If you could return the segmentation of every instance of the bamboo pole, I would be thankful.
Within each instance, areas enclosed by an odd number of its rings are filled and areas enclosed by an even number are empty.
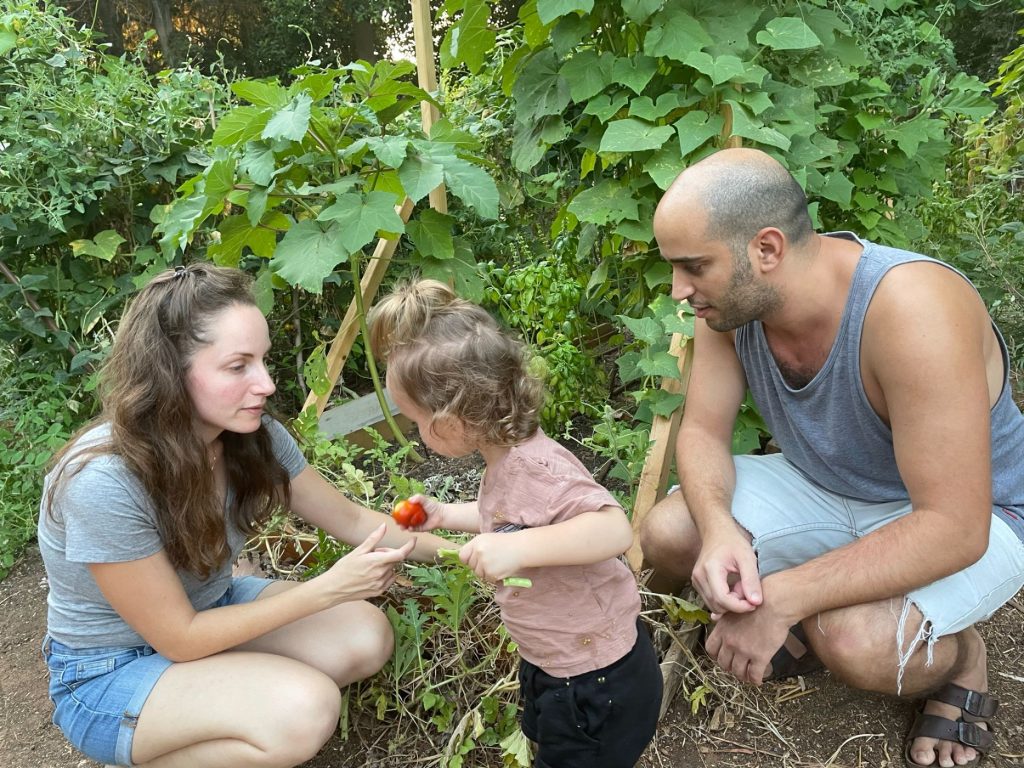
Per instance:
[[[437,81],[434,63],[433,30],[428,0],[411,0],[418,80],[419,87],[431,94],[437,93]],[[425,101],[421,102],[421,122],[424,133],[429,137],[432,126],[439,118],[438,108],[432,102]],[[432,208],[441,213],[447,213],[447,199],[445,186],[443,183],[429,193],[429,203]]]
[[[664,496],[683,408],[678,408],[668,416],[654,416],[650,435],[652,443],[640,477],[632,516],[633,542],[626,555],[628,563],[634,572],[639,572],[643,566],[643,554],[640,547],[639,531],[642,520],[657,501]],[[669,351],[677,357],[680,374],[680,378],[663,378],[661,389],[674,394],[687,391],[692,357],[692,339],[685,339],[677,333],[672,336]]]
[[[318,395],[311,390],[304,405],[303,410],[315,405],[318,418],[323,414],[327,402],[349,354],[360,327],[356,302],[352,301],[327,354],[327,377],[331,385],[323,395]],[[381,238],[378,243],[360,282],[363,306],[368,305],[372,300],[386,272],[398,243],[398,239],[390,240]],[[407,197],[402,206],[396,206],[396,211],[403,221],[408,221],[413,208],[413,202]]]
[[[327,377],[330,384],[325,394],[319,396],[311,391],[304,405],[303,410],[315,405],[318,418],[322,415],[359,330],[359,323],[356,302],[352,301],[327,354]],[[414,28],[418,81],[421,88],[431,93],[436,92],[437,88],[430,10],[428,0],[411,0]],[[367,269],[361,280],[361,303],[367,308],[371,305],[399,241],[382,239],[378,242]],[[421,104],[421,123],[427,135],[439,116],[436,105],[424,100]],[[447,198],[443,183],[430,193],[429,200],[431,207],[442,213],[447,213]],[[409,220],[414,205],[407,197],[401,206],[395,206],[404,223]]]

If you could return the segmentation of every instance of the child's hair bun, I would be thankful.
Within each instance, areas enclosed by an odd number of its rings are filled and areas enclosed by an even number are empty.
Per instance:
[[[392,292],[372,308],[368,315],[371,349],[376,357],[385,362],[395,345],[413,340],[436,312],[460,300],[451,288],[444,283],[433,279],[412,279],[397,283]]]

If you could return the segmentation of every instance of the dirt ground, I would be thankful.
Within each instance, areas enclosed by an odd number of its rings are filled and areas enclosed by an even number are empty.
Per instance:
[[[711,690],[706,704],[693,716],[686,695],[679,694],[661,723],[657,736],[640,763],[641,768],[686,767],[840,768],[901,766],[903,737],[913,715],[913,703],[852,691],[822,672],[792,681],[766,684],[761,690],[737,686],[711,668],[706,658],[698,654],[699,672],[690,673],[690,689],[695,689],[700,674]],[[0,647],[0,768],[96,768],[97,764],[84,758],[70,747],[50,721],[51,707],[46,694],[46,670],[38,649],[45,626],[46,579],[37,549],[31,548],[0,587],[0,615],[3,625]],[[981,628],[989,646],[992,691],[1002,700],[997,746],[986,764],[1000,768],[1024,765],[1024,609],[1010,603]],[[305,768],[381,768],[411,765],[432,766],[428,758],[380,758],[369,745],[334,739]],[[384,725],[373,723],[379,737]]]

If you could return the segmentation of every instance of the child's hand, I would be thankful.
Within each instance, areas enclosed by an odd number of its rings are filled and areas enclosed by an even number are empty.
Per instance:
[[[477,536],[462,547],[459,553],[461,561],[471,568],[478,577],[486,581],[499,582],[522,571],[524,567],[521,554],[514,535],[506,533],[485,533]]]
[[[420,506],[427,517],[418,525],[407,525],[396,519],[400,527],[406,530],[421,532],[430,531],[439,528],[443,528],[444,509],[445,505],[433,498],[420,494],[416,494],[410,497],[407,501]]]

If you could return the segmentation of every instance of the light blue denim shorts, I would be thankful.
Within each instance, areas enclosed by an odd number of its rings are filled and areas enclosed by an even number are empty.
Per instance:
[[[73,649],[47,636],[43,640],[42,651],[49,670],[49,695],[55,706],[53,721],[75,747],[88,757],[101,763],[131,766],[132,745],[135,729],[142,708],[161,675],[173,662],[158,654],[150,645]],[[249,576],[234,579],[226,592],[211,608],[254,601],[271,580]]]
[[[863,502],[836,495],[816,485],[779,453],[765,456],[735,456],[736,482],[732,512],[738,523],[750,533],[762,576],[790,568],[851,542],[911,512],[910,500],[882,503]],[[916,606],[925,620],[917,639],[931,642],[944,635],[955,633],[991,616],[998,608],[1014,596],[1024,582],[1024,544],[1007,522],[1014,514],[996,508],[992,518],[988,551],[980,560],[965,569],[908,593],[906,600]]]

